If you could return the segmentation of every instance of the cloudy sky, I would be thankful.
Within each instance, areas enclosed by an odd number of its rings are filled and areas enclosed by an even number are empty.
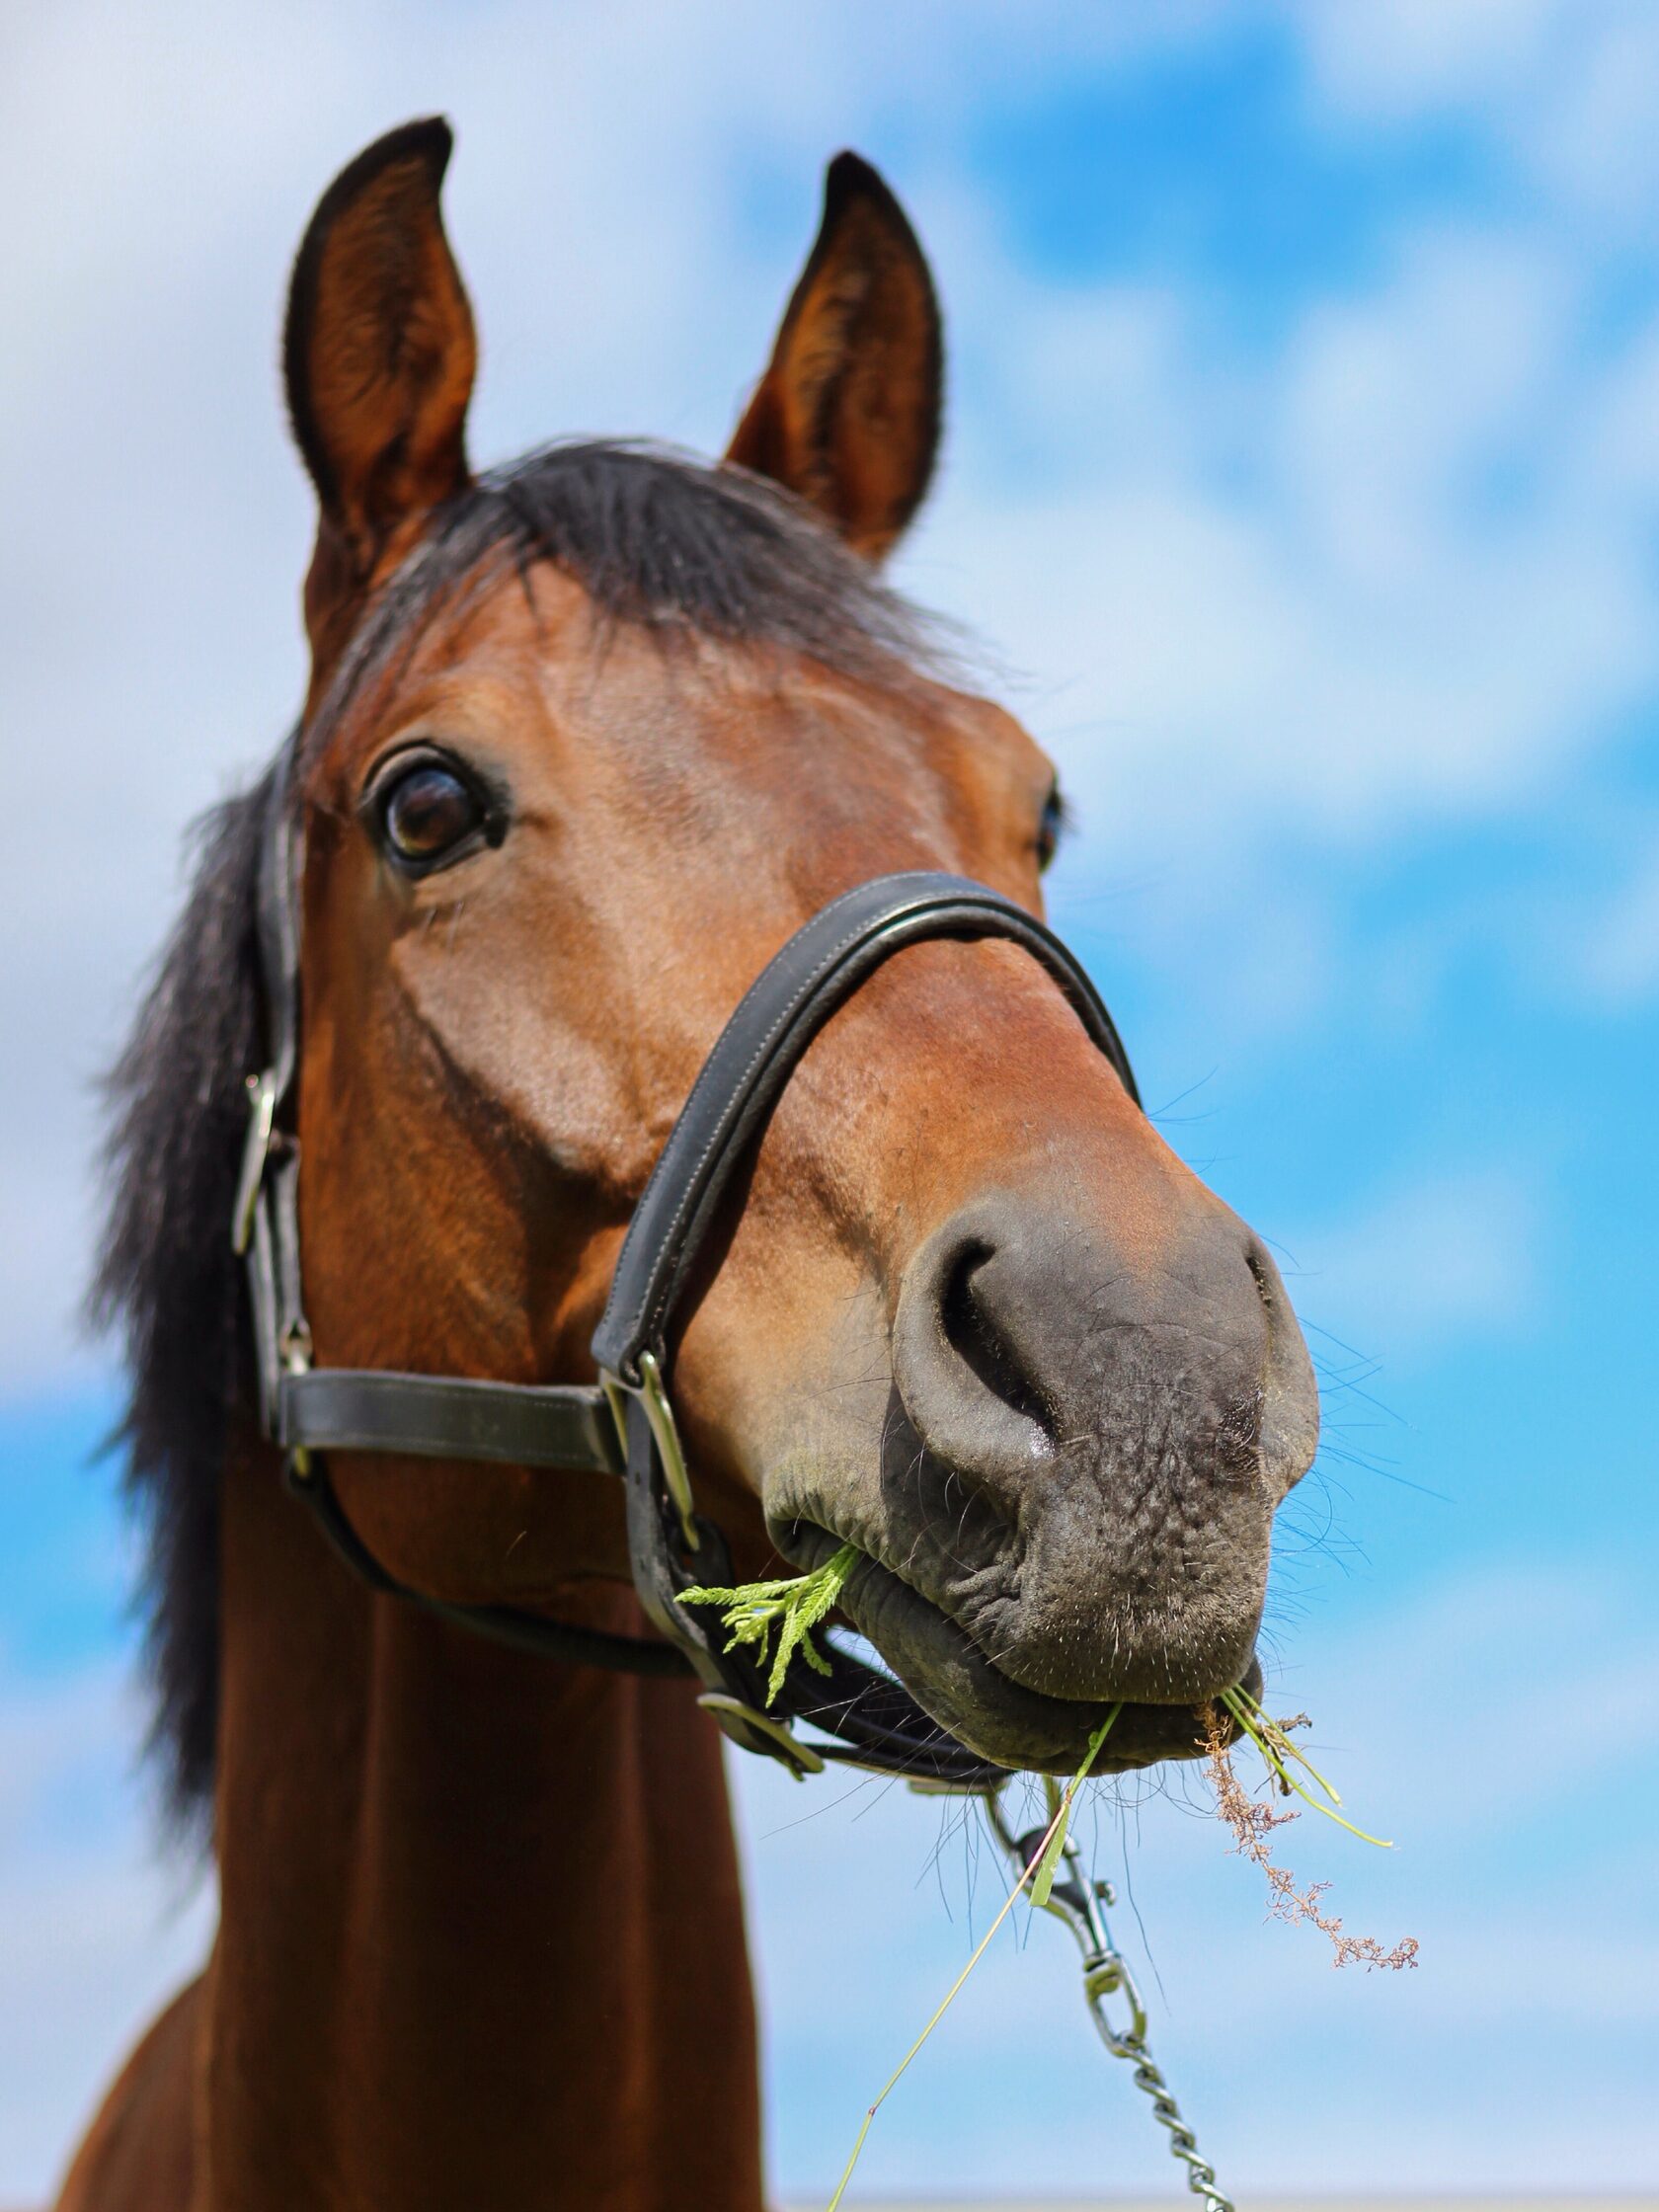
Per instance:
[[[0,2200],[40,2193],[130,2032],[205,1945],[212,1895],[160,1852],[136,1772],[126,1532],[91,1449],[118,1401],[109,1360],[72,1323],[95,1233],[91,1090],[178,896],[183,825],[265,756],[295,706],[309,507],[279,422],[274,357],[285,266],[316,194],[355,148],[404,117],[441,108],[458,128],[446,204],[484,337],[473,450],[493,458],[560,431],[657,433],[708,451],[722,444],[812,233],[823,162],[851,143],[887,170],[932,253],[951,332],[951,427],[939,490],[898,573],[988,640],[1003,691],[1061,761],[1081,825],[1054,876],[1054,910],[1108,993],[1168,1137],[1279,1248],[1325,1374],[1328,1445],[1287,1519],[1271,1613],[1275,1677],[1396,1854],[1295,1831],[1299,1871],[1329,1876],[1351,1926],[1422,1939],[1422,1969],[1396,1981],[1332,1974],[1313,1936],[1275,1926],[1193,1784],[1141,1804],[1102,1792],[1089,1819],[1151,1995],[1156,2048],[1235,2188],[1659,2185],[1659,2141],[1642,2108],[1659,2061],[1654,1455],[1650,1401],[1659,979],[1659,14],[1639,0],[1114,0],[1114,5],[867,4],[251,6],[23,0],[0,30],[0,174],[10,214],[0,394],[0,760],[23,833],[6,841],[0,1121]],[[983,1925],[989,1879],[934,1806],[875,1787],[800,1790],[739,1777],[766,2004],[773,2176],[809,2196],[837,2168],[858,2114]],[[1147,2188],[1168,2163],[1127,2082],[1110,2080],[1078,2011],[1065,1939],[1045,1923],[997,1949],[871,2139],[868,2187]]]

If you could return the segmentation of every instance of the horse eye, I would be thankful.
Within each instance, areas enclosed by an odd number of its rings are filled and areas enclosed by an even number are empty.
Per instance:
[[[1052,861],[1069,820],[1067,804],[1057,782],[1051,787],[1040,817],[1036,839],[1036,851],[1039,868],[1046,870]]]
[[[477,791],[451,768],[427,758],[398,775],[380,797],[379,813],[383,839],[394,856],[412,868],[428,870],[449,857],[486,826],[485,808]]]

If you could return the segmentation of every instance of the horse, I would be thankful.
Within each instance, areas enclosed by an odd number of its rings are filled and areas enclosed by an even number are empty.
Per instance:
[[[697,1503],[746,1579],[855,1547],[840,1612],[923,1713],[986,1770],[1069,1771],[1114,1703],[1102,1773],[1196,1755],[1199,1707],[1255,1667],[1274,1512],[1313,1456],[1317,1399],[1300,1331],[1268,1251],[1166,1146],[1033,946],[1063,808],[1054,767],[1014,717],[973,689],[949,641],[881,578],[932,475],[942,411],[942,323],[925,258],[894,195],[851,153],[829,168],[821,228],[728,451],[713,465],[650,443],[561,442],[480,475],[466,457],[475,325],[439,209],[451,132],[428,118],[368,146],[323,194],[294,263],[283,340],[287,410],[319,511],[302,604],[312,663],[277,800],[275,768],[206,822],[191,895],[112,1082],[112,1201],[94,1306],[126,1344],[128,1479],[145,1517],[155,1737],[175,1819],[216,1857],[221,1913],[206,1966],[142,2035],[66,2172],[58,2212],[421,2212],[464,2204],[758,2212],[762,2194],[755,2032],[717,1698],[673,1671],[619,1672],[467,1633],[469,1611],[648,1644],[619,1485],[392,1442],[329,1457],[338,1554],[298,1509],[258,1397],[257,1319],[228,1231],[249,1155],[247,1079],[264,1065],[262,865],[274,809],[296,827],[292,1128],[259,1137],[287,1146],[313,1365],[534,1391],[592,1383],[592,1340],[632,1217],[707,1054],[750,985],[826,906],[888,872],[945,871],[985,888],[1000,931],[905,942],[821,1021],[720,1196],[674,1324],[672,1405]]]

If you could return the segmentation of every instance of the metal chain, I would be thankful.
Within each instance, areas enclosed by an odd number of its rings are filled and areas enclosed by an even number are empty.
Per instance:
[[[1236,2212],[1232,2202],[1218,2186],[1214,2170],[1199,2153],[1195,2136],[1183,2119],[1169,2087],[1147,2048],[1146,2008],[1128,1965],[1113,1943],[1104,1909],[1116,1901],[1110,1883],[1091,1879],[1083,1870],[1078,1847],[1067,1832],[1063,1849],[1065,1864],[1042,1908],[1066,1925],[1082,1953],[1083,1995],[1094,2024],[1107,2051],[1134,2064],[1134,2083],[1150,2098],[1154,2115],[1168,2133],[1171,2155],[1187,2168],[1187,2188],[1213,2212]],[[1019,1837],[1006,1822],[999,1792],[984,1798],[987,1819],[996,1841],[1016,1872],[1022,1874],[1043,1842],[1048,1822]],[[1104,2002],[1121,1993],[1131,2014],[1126,2029],[1113,2026]],[[1058,1792],[1050,1788],[1050,1819],[1058,1805]]]
[[[1193,2133],[1180,2116],[1179,2110],[1158,2067],[1142,2044],[1132,2079],[1150,2097],[1155,2118],[1169,2133],[1171,2155],[1188,2167],[1187,2188],[1215,2212],[1234,2212],[1232,2201],[1220,2190],[1213,2168],[1200,2156]],[[1121,2055],[1134,2056],[1135,2052],[1126,2045]]]

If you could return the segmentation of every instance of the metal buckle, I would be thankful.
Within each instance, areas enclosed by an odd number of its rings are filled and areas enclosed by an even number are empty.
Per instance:
[[[1082,1955],[1083,1995],[1101,2039],[1116,2057],[1139,2057],[1144,2046],[1148,2023],[1144,2001],[1126,1960],[1114,1945],[1104,1910],[1116,1902],[1111,1883],[1088,1876],[1075,1839],[1068,1832],[1062,1847],[1062,1869],[1040,1909],[1061,1921],[1069,1930]],[[1043,1840],[1043,1827],[1016,1838],[1007,1825],[997,1792],[985,1798],[988,1822],[1011,1864],[1027,1865]],[[1121,1992],[1130,2008],[1130,2024],[1120,2035],[1106,2016],[1104,1999]],[[1045,1777],[1051,1819],[1059,1803],[1059,1788]]]
[[[736,1697],[717,1692],[706,1692],[697,1698],[698,1705],[709,1712],[724,1732],[743,1749],[751,1751],[756,1747],[745,1741],[743,1730],[756,1731],[777,1745],[783,1752],[796,1780],[825,1770],[825,1759],[810,1745],[796,1738],[791,1727],[780,1718],[760,1712]]]
[[[601,1370],[600,1378],[626,1462],[627,1442],[624,1392],[638,1397],[645,1412],[662,1464],[666,1486],[675,1510],[688,1553],[698,1549],[694,1505],[687,1465],[673,1413],[656,1355],[646,1350],[637,1358],[642,1382],[636,1388],[609,1370]]]
[[[296,1378],[303,1376],[311,1370],[313,1346],[308,1321],[301,1315],[291,1320],[282,1330],[277,1347],[278,1359],[283,1375]],[[286,1448],[285,1459],[286,1469],[289,1481],[302,1486],[309,1483],[314,1472],[312,1455],[308,1446],[296,1445]]]
[[[699,1544],[691,1487],[683,1450],[657,1357],[648,1350],[639,1355],[640,1385],[631,1385],[610,1370],[600,1369],[600,1381],[627,1463],[627,1397],[638,1397],[649,1423],[670,1497],[677,1516],[688,1552],[696,1552]],[[704,1692],[696,1701],[740,1748],[752,1752],[759,1748],[751,1739],[757,1735],[780,1752],[797,1781],[825,1770],[826,1761],[816,1749],[796,1737],[787,1721],[759,1710],[734,1695],[717,1690]]]
[[[276,1097],[276,1076],[274,1067],[246,1077],[250,1113],[232,1214],[231,1242],[235,1254],[245,1255],[252,1239],[256,1211],[272,1145]]]
[[[1127,1963],[1117,1951],[1110,1947],[1085,1954],[1082,1964],[1084,1998],[1102,2041],[1115,2056],[1138,2058],[1144,2050],[1147,2031],[1147,2018],[1145,2003]],[[1107,2015],[1103,2000],[1119,1991],[1123,1994],[1130,2011],[1130,2023],[1122,2033],[1114,2029]]]

